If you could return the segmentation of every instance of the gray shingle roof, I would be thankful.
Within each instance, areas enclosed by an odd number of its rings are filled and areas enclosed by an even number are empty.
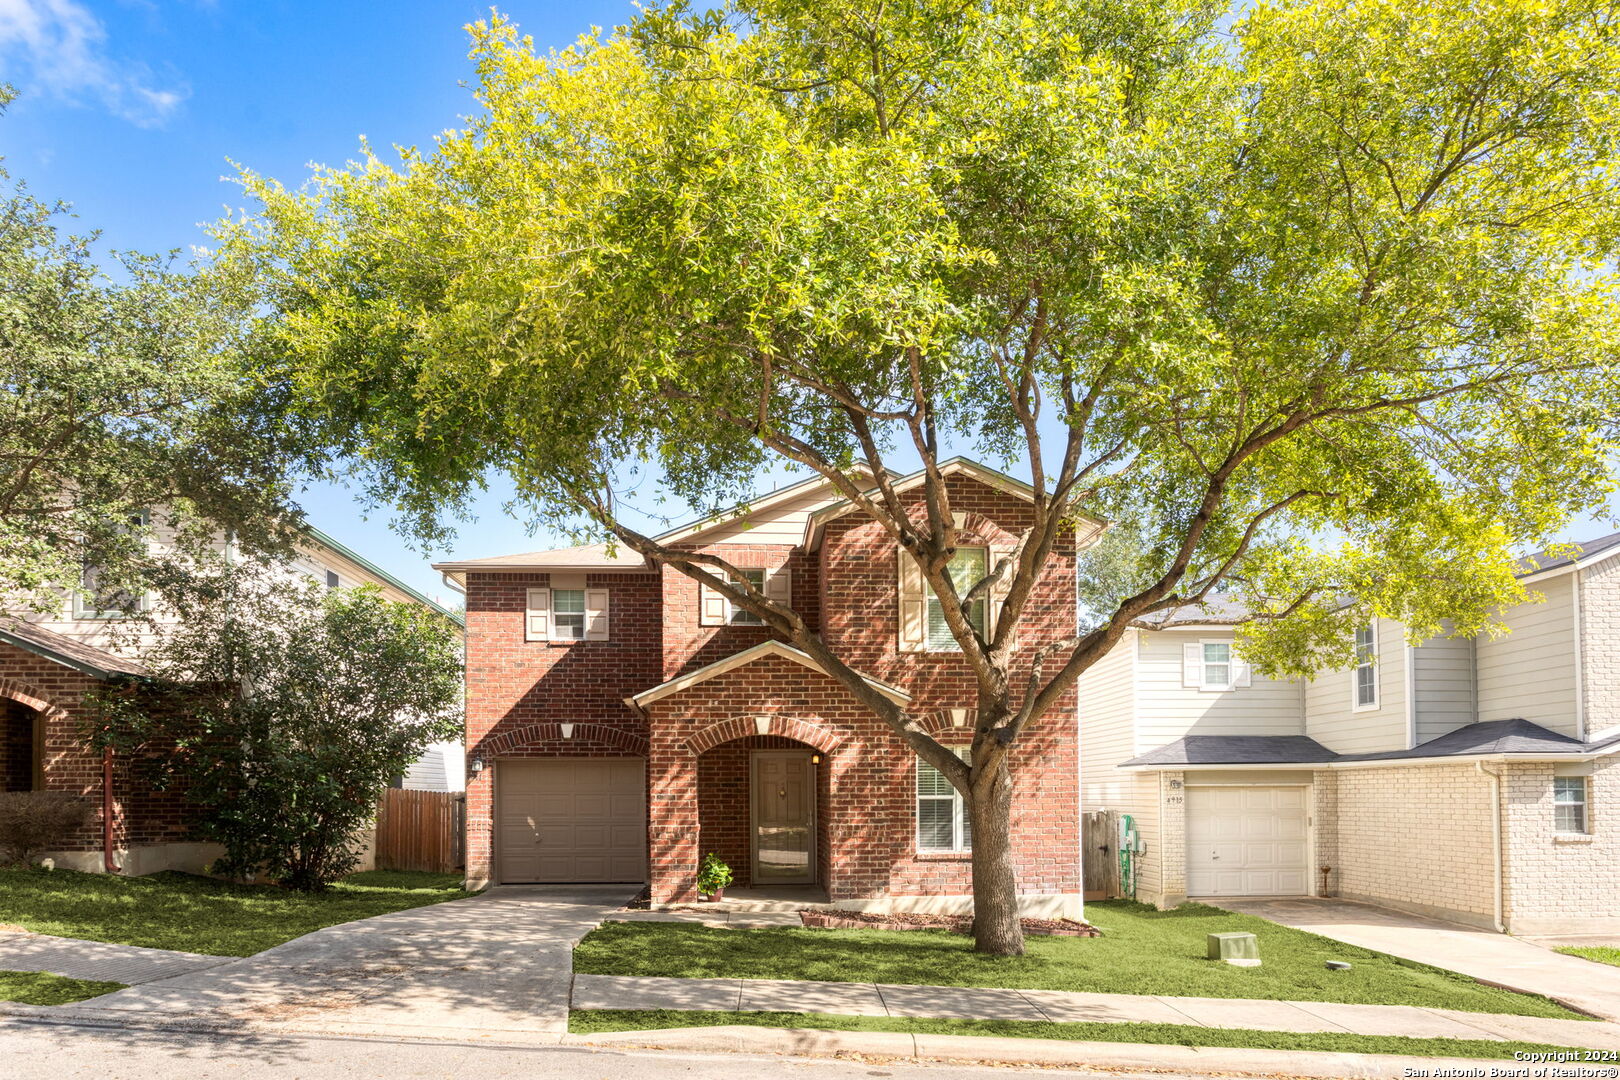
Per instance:
[[[1620,531],[1593,539],[1559,546],[1563,548],[1571,548],[1575,550],[1564,550],[1556,554],[1550,554],[1547,548],[1520,559],[1517,564],[1518,573],[1522,575],[1542,572],[1575,562],[1590,563],[1595,557],[1612,548],[1620,546]]]
[[[1522,719],[1472,723],[1410,749],[1372,753],[1337,754],[1306,736],[1187,736],[1123,763],[1127,766],[1155,766],[1169,768],[1186,765],[1312,765],[1506,754],[1539,756],[1591,754],[1620,744],[1620,735],[1586,744]]]

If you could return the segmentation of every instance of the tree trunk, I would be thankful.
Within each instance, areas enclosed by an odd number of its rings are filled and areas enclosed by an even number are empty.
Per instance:
[[[976,780],[969,803],[971,827],[975,951],[997,956],[1017,956],[1024,954],[1024,938],[1019,918],[1016,883],[1010,843],[1010,815],[1012,784],[1004,758],[994,771]]]

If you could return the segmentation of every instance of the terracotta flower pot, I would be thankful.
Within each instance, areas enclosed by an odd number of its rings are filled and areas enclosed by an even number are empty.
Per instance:
[[[723,900],[724,887],[715,889],[716,890],[702,898],[707,902],[717,902]]]

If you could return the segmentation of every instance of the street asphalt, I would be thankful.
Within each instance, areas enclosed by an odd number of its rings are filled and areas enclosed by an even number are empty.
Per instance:
[[[849,1080],[890,1077],[935,1080],[1002,1080],[1028,1070],[872,1059],[828,1061],[767,1056],[555,1047],[506,1047],[377,1039],[270,1035],[217,1035],[144,1028],[102,1027],[0,1019],[0,1074],[7,1080],[363,1080],[429,1080],[470,1077],[487,1080],[727,1080],[768,1076],[786,1080]],[[1040,1069],[1042,1078],[1086,1080],[1204,1080],[1205,1074],[1111,1069],[1105,1072]]]

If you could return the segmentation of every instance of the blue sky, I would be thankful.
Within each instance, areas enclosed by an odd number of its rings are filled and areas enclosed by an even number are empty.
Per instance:
[[[0,122],[0,152],[13,175],[27,180],[37,195],[71,202],[85,225],[103,229],[106,246],[158,252],[207,242],[201,226],[242,201],[226,177],[233,161],[295,185],[311,163],[338,164],[352,157],[362,135],[378,146],[425,144],[475,107],[463,81],[471,78],[464,25],[489,14],[487,2],[394,0],[386,5],[279,0],[100,0],[0,0],[0,80],[14,83],[24,94]],[[312,522],[430,595],[451,598],[421,553],[410,550],[388,528],[386,511],[366,520],[349,491],[318,486],[301,499]],[[592,26],[611,27],[632,17],[630,2],[570,1],[501,4],[540,47],[565,46]],[[462,528],[453,555],[475,557],[551,546],[554,538],[530,535],[501,509],[502,492],[496,489],[479,504],[477,521]],[[1607,521],[1576,522],[1566,538],[1579,539],[1611,530]]]

